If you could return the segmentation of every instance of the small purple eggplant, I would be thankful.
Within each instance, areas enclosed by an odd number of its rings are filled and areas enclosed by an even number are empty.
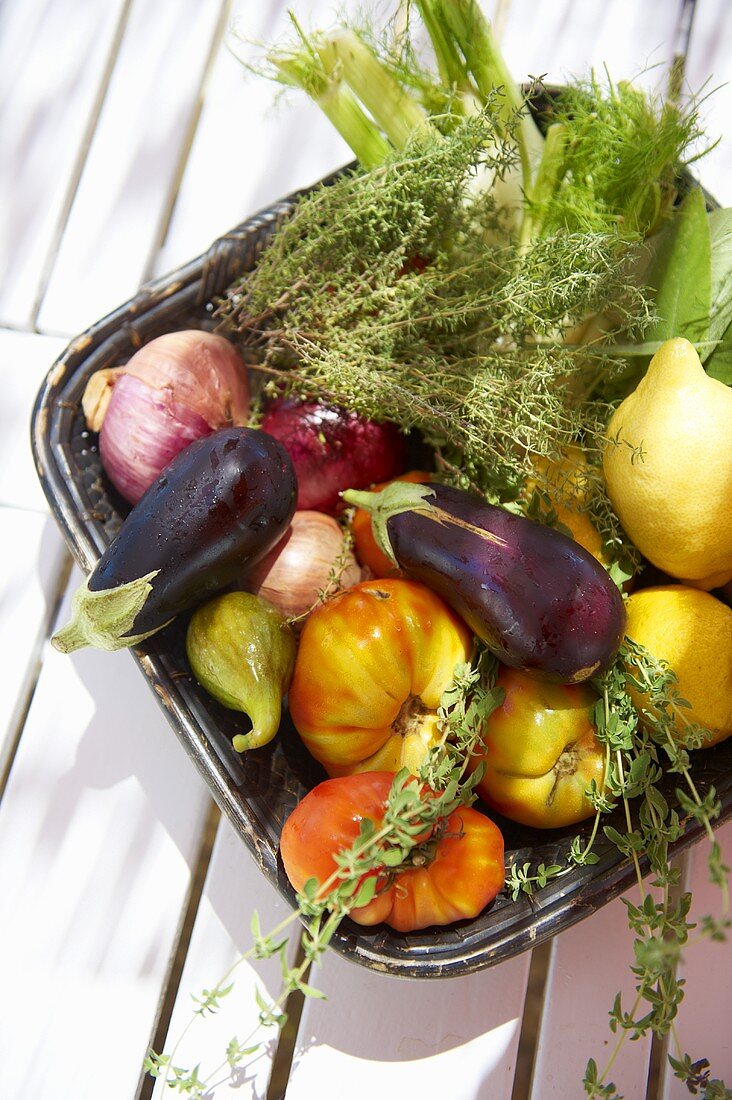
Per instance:
[[[434,483],[420,485],[395,483],[379,493],[347,491],[343,499],[372,513],[375,539],[404,572],[439,593],[503,664],[567,683],[576,683],[594,676],[611,662],[623,637],[625,614],[621,593],[602,566],[582,546],[557,531],[491,505],[471,493]]]
[[[281,539],[296,509],[297,483],[290,458],[282,445],[266,433],[243,427],[224,428],[189,445],[165,469],[137,503],[89,577],[74,595],[71,622],[51,639],[56,648],[67,653],[86,645],[112,650],[132,645],[155,633],[179,614],[233,583],[245,563],[253,565]]]

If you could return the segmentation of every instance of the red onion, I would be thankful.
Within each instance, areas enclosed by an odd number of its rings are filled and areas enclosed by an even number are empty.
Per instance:
[[[100,453],[105,472],[119,493],[131,503],[136,503],[166,465],[191,442],[219,428],[245,424],[249,410],[249,389],[246,369],[237,351],[224,338],[202,331],[189,330],[164,335],[144,346],[122,367],[97,372],[90,380],[83,398],[83,406],[89,428],[100,432]]]
[[[389,480],[405,470],[406,444],[404,436],[393,423],[378,424],[341,408],[289,398],[276,400],[266,412],[261,425],[263,430],[278,439],[290,454],[298,480],[298,510],[313,510],[335,514],[343,509],[339,493],[347,488],[366,488],[376,482]]]

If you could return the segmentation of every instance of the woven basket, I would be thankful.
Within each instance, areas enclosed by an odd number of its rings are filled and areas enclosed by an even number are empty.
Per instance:
[[[141,289],[136,297],[74,339],[52,368],[37,398],[32,425],[33,449],[40,481],[70,549],[83,569],[89,572],[116,533],[128,508],[104,477],[94,436],[85,427],[80,403],[89,377],[97,370],[122,364],[143,344],[168,331],[190,327],[211,328],[211,303],[236,277],[253,268],[275,229],[289,216],[297,194],[262,211],[215,242],[206,254]],[[278,841],[283,823],[299,799],[326,775],[304,749],[287,715],[275,742],[241,757],[232,749],[231,740],[241,722],[207,695],[189,674],[184,647],[186,616],[134,649],[136,660],[175,731],[215,798],[266,876],[292,905],[295,899],[278,858]],[[333,947],[353,961],[383,972],[411,977],[453,976],[487,967],[539,943],[605,904],[634,881],[634,868],[602,837],[594,845],[600,861],[552,882],[533,899],[522,894],[515,903],[504,893],[478,918],[440,929],[402,935],[382,926],[369,930],[345,920],[333,940]],[[576,827],[544,834],[497,818],[506,840],[507,860],[518,865],[561,862]],[[694,778],[703,793],[712,782],[723,802],[723,818],[732,815],[732,740],[694,756]],[[689,822],[677,849],[692,843],[703,831],[697,822]],[[675,803],[672,776],[666,784],[669,801]]]

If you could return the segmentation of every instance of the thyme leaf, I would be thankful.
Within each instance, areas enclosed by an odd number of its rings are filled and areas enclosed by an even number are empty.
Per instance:
[[[705,1062],[694,1063],[680,1050],[674,1024],[683,996],[683,981],[676,977],[677,967],[691,931],[713,939],[725,939],[730,928],[728,875],[711,827],[721,808],[712,787],[699,791],[689,771],[688,746],[704,744],[708,734],[684,716],[685,734],[681,743],[675,733],[678,717],[688,711],[688,703],[680,696],[676,674],[663,662],[656,660],[644,647],[626,638],[612,667],[593,683],[603,698],[596,711],[598,734],[609,750],[611,763],[607,778],[609,790],[623,803],[626,829],[605,826],[605,834],[635,866],[640,898],[637,904],[625,898],[629,925],[635,935],[633,973],[636,979],[636,996],[630,1011],[623,1008],[619,994],[611,1012],[611,1028],[619,1038],[602,1074],[591,1059],[584,1077],[584,1089],[591,1099],[615,1095],[614,1086],[605,1081],[625,1038],[637,1038],[650,1031],[661,1038],[670,1033],[678,1056],[669,1058],[676,1074],[686,1081],[692,1093],[709,1080]],[[680,890],[680,872],[670,859],[669,847],[683,834],[682,820],[658,786],[664,771],[680,774],[687,789],[676,788],[676,799],[686,818],[698,820],[710,842],[708,861],[710,878],[721,890],[721,917],[704,916],[698,924],[690,922],[691,894]],[[628,684],[645,692],[646,704],[639,714],[630,699]],[[710,1081],[706,1096],[725,1095],[723,1083]],[[646,882],[640,860],[646,860],[651,876]]]

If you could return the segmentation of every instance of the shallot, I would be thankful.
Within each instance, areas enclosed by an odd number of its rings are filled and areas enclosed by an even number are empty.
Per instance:
[[[126,365],[97,372],[89,381],[82,403],[88,427],[100,433],[100,453],[105,472],[119,493],[130,503],[136,503],[166,465],[190,443],[220,428],[243,425],[249,414],[249,388],[246,368],[234,347],[222,337],[198,330],[188,330],[166,334],[155,339],[135,353]]]
[[[350,587],[362,580],[362,572],[347,544],[342,530],[336,520],[320,512],[306,511],[296,512],[284,537],[246,576],[243,587],[266,599],[287,616],[298,617],[305,615],[316,606],[322,593],[333,595],[339,590]]]

